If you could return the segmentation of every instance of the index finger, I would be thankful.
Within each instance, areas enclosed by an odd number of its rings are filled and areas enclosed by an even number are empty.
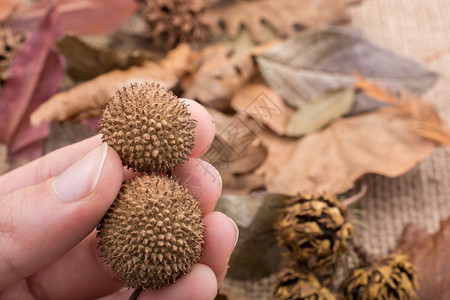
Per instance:
[[[0,177],[0,196],[6,195],[12,191],[37,184],[60,174],[70,166],[97,146],[101,144],[101,135],[97,135],[77,143],[61,148],[10,172]],[[197,125],[195,129],[195,138],[194,147],[191,151],[191,157],[200,157],[209,147],[214,139],[215,129],[213,120],[211,116],[202,105],[192,100],[186,99],[179,99],[188,104],[188,109],[191,114],[191,118],[197,121]],[[124,176],[126,179],[130,176]]]

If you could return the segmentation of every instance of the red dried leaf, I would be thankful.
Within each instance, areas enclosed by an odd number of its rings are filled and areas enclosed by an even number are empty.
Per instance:
[[[63,31],[67,32],[71,31],[79,35],[94,34],[102,34],[111,32],[122,26],[131,16],[138,6],[137,1],[133,0],[59,0],[57,6],[58,11],[61,16],[61,26]],[[47,0],[41,0],[33,9],[26,12],[19,17],[11,26],[14,28],[21,28],[28,29],[33,28],[36,23],[45,15],[49,4],[54,2]]]
[[[29,114],[41,103],[56,92],[63,75],[63,69],[61,59],[54,53],[50,54],[51,49],[55,46],[55,42],[59,35],[58,24],[58,15],[53,7],[48,12],[39,25],[18,51],[10,70],[11,77],[5,83],[0,93],[0,142],[7,144],[10,149],[10,155],[15,156],[19,150],[25,157],[27,152],[23,150],[30,144],[35,144],[47,134],[48,124],[32,130],[29,123]],[[33,155],[26,157],[33,159],[38,151],[33,149]]]

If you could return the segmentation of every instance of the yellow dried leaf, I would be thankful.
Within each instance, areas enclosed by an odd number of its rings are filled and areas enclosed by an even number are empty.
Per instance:
[[[110,97],[114,95],[116,91],[132,83],[156,82],[169,89],[175,86],[178,81],[177,76],[152,62],[145,62],[142,67],[133,67],[124,71],[116,70],[99,76],[94,79],[81,84],[67,91],[59,93],[54,96],[41,105],[37,110],[32,113],[30,122],[33,126],[37,126],[43,122],[54,121],[77,120],[89,117],[95,117],[100,115]]]

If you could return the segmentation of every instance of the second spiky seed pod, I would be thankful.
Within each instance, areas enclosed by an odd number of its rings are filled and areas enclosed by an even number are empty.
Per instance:
[[[346,221],[344,210],[342,209],[334,196],[327,196],[315,197],[307,195],[302,195],[288,202],[288,206],[282,211],[278,221],[275,225],[278,240],[280,245],[288,248],[294,261],[299,262],[309,270],[313,271],[318,275],[331,273],[340,256],[347,250],[349,241],[353,236],[353,228],[352,224]]]
[[[172,179],[164,176],[150,175],[144,175],[129,180],[124,183],[115,201],[102,220],[98,227],[99,246],[106,261],[118,275],[120,279],[126,281],[129,287],[148,289],[156,289],[172,283],[178,278],[190,272],[192,265],[199,259],[202,248],[205,227],[202,221],[202,215],[198,202],[187,190]]]
[[[180,164],[184,163],[194,146],[194,129],[197,123],[190,118],[190,114],[185,103],[180,101],[172,92],[168,91],[157,84],[133,84],[119,92],[107,103],[100,120],[100,131],[103,135],[103,140],[117,152],[123,164],[139,172],[160,173],[171,170]]]
[[[406,256],[394,254],[369,267],[357,269],[353,271],[349,278],[346,279],[343,284],[343,291],[346,299],[355,300],[397,299],[404,300],[413,300],[418,299],[416,292],[417,286],[417,276],[415,266],[406,260]]]

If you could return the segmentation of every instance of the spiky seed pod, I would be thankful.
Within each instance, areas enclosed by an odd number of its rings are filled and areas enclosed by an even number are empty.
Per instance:
[[[406,260],[406,256],[394,254],[390,256],[370,267],[357,269],[353,271],[349,278],[346,279],[343,284],[343,292],[346,298],[350,300],[365,300],[388,299],[394,299],[409,300],[418,299],[416,292],[417,286],[417,274],[415,266]]]
[[[126,281],[128,286],[133,288],[156,289],[172,283],[178,278],[190,272],[192,266],[199,258],[201,252],[205,227],[202,221],[202,214],[197,200],[183,187],[173,180],[165,176],[149,175],[144,175],[129,180],[124,183],[115,201],[102,220],[98,227],[99,246],[105,260],[118,275],[120,279]]]
[[[166,90],[158,84],[133,84],[116,93],[107,104],[100,119],[100,131],[103,135],[103,140],[117,152],[123,164],[139,172],[161,173],[173,169],[180,164],[184,163],[194,145],[194,129],[197,123],[191,119],[186,104],[178,100],[172,92]]]
[[[299,262],[309,270],[314,271],[318,276],[323,270],[323,275],[331,275],[334,267],[340,257],[348,248],[349,241],[353,236],[353,225],[345,220],[345,211],[342,209],[334,196],[327,196],[315,197],[308,195],[302,195],[297,198],[290,200],[287,207],[282,211],[278,221],[275,225],[278,241],[280,246],[285,246],[290,250],[290,254],[295,261]]]
[[[285,268],[278,276],[278,280],[275,287],[274,295],[274,299],[281,300],[337,300],[336,296],[331,293],[329,289],[321,285],[317,278],[311,273],[306,274],[298,272],[292,268]]]
[[[17,50],[25,39],[25,33],[14,34],[9,27],[0,27],[0,83],[4,82],[9,76],[8,70],[12,62]]]
[[[202,41],[206,39],[208,35],[207,27],[200,21],[200,17],[205,11],[210,1],[202,0],[146,0],[140,15],[145,19],[148,24],[149,31],[148,33],[149,37],[159,43],[164,44],[167,48],[171,48],[175,46],[179,43],[185,42],[189,43]]]

